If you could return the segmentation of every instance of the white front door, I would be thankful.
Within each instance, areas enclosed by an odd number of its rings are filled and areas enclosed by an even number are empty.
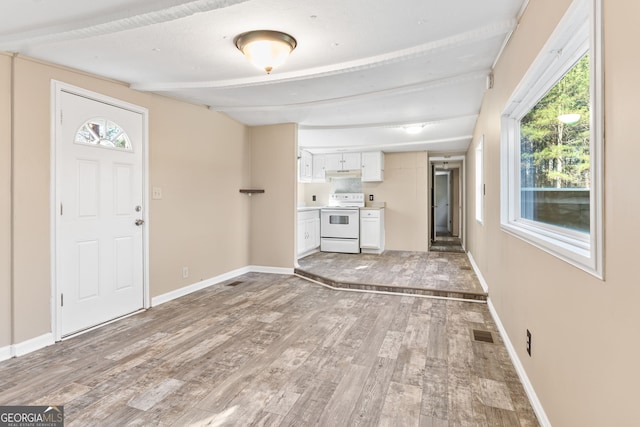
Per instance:
[[[56,275],[58,294],[60,333],[65,336],[136,311],[144,307],[143,250],[143,156],[144,120],[142,114],[63,91],[59,95],[59,111],[56,135]]]

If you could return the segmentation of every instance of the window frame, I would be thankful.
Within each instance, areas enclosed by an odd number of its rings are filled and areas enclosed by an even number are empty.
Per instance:
[[[603,130],[602,43],[602,9],[601,0],[574,0],[552,34],[511,96],[502,114],[501,133],[501,229],[536,246],[545,251],[599,278],[604,279],[603,262],[604,235],[603,224],[603,149],[604,139]],[[590,132],[590,232],[585,233],[520,217],[520,121],[573,66],[588,51],[590,55],[590,106],[591,111]]]

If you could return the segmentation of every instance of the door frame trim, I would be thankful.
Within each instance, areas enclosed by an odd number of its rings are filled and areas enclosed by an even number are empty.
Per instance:
[[[151,305],[149,286],[149,194],[148,188],[149,176],[149,113],[147,108],[136,105],[95,92],[52,79],[50,93],[51,104],[50,137],[50,244],[51,322],[51,328],[56,342],[62,340],[61,309],[59,302],[61,289],[57,284],[57,200],[60,188],[57,178],[57,137],[59,130],[59,121],[61,106],[61,93],[65,92],[107,104],[141,114],[143,122],[142,137],[143,150],[142,173],[142,195],[145,208],[143,212],[144,223],[142,232],[143,248],[143,308],[148,309]]]
[[[460,202],[459,228],[462,234],[461,241],[462,248],[466,251],[467,229],[466,225],[467,211],[466,206],[467,202],[466,187],[466,154],[460,155],[440,155],[429,157],[429,180],[431,180],[431,169],[435,163],[445,162],[455,162],[460,161],[461,163],[459,180],[460,192],[459,196]],[[429,221],[428,223],[431,227],[435,220],[432,207],[428,211]],[[430,192],[435,183],[430,182],[428,186]],[[431,236],[429,236],[428,241],[429,251],[431,247]]]

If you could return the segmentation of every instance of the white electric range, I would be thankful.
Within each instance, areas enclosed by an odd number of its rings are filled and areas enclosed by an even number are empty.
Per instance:
[[[364,197],[364,193],[335,193],[330,195],[328,206],[321,209],[321,251],[326,252],[353,253],[360,253],[359,228],[359,208],[365,206]]]

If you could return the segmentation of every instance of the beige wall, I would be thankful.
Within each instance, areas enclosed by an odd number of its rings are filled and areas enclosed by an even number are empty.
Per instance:
[[[9,317],[10,285],[7,281],[11,255],[6,253],[8,241],[5,237],[11,230],[7,216],[9,211],[9,168],[3,166],[0,173],[0,197],[3,201],[0,213],[0,255],[0,298],[0,314],[2,321],[0,328],[0,347],[10,344],[8,325],[13,324],[13,343],[17,344],[51,332],[50,236],[49,201],[50,169],[50,81],[55,79],[148,108],[150,120],[150,158],[149,187],[162,187],[163,199],[150,201],[150,294],[156,296],[249,265],[250,261],[249,242],[251,202],[237,191],[251,183],[251,148],[248,128],[220,114],[201,107],[149,94],[134,91],[121,84],[26,58],[19,57],[14,60],[15,76],[13,199],[14,216],[13,279],[13,322]],[[2,55],[0,61],[0,160],[3,165],[9,165],[11,157],[8,135],[10,116],[7,105],[10,86],[10,57]],[[280,236],[279,245],[295,245],[290,225]],[[293,211],[295,191],[291,185],[288,203]],[[190,267],[189,279],[182,279],[183,266]],[[296,148],[289,137],[292,158]],[[276,167],[285,165],[279,158],[273,163]],[[258,176],[266,176],[265,167],[258,170]],[[282,174],[289,173],[292,181],[296,174],[286,169]]]
[[[367,201],[370,194],[374,195],[375,201],[386,202],[385,219],[385,231],[386,243],[385,250],[428,251],[428,201],[429,197],[428,188],[429,169],[428,164],[428,154],[424,152],[405,152],[401,153],[385,153],[384,181],[379,183],[366,182],[361,185]],[[307,206],[324,206],[328,204],[328,197],[331,191],[331,183],[300,183],[299,200]],[[313,194],[317,195],[317,201],[313,203],[312,198]]]
[[[249,265],[249,200],[238,191],[250,183],[250,152],[248,131],[246,127],[220,114],[214,113],[204,107],[191,105],[166,98],[153,96],[150,103],[150,188],[161,187],[162,200],[150,200],[150,278],[152,297]],[[189,267],[189,278],[182,278],[183,267]]]
[[[0,53],[0,349],[11,344],[11,313],[12,309],[11,274],[11,56]]]
[[[369,194],[374,194],[375,200],[386,202],[385,217],[385,233],[386,241],[385,250],[427,251],[429,246],[428,225],[428,208],[429,194],[428,185],[429,173],[428,156],[427,152],[409,152],[405,153],[385,153],[384,181],[379,183],[363,183],[363,191],[367,200]]]
[[[251,251],[250,257],[252,265],[287,268],[293,268],[296,256],[295,251],[295,221],[297,162],[297,127],[294,123],[269,126],[251,127],[251,188],[264,189],[266,193],[253,195],[250,199],[251,211],[250,245]]]
[[[605,270],[606,280],[602,281],[500,230],[499,158],[500,114],[512,92],[568,6],[569,0],[546,0],[531,2],[495,70],[495,87],[486,94],[467,161],[467,188],[474,189],[475,143],[485,134],[484,154],[486,191],[484,226],[468,220],[468,246],[489,286],[490,297],[553,426],[625,426],[635,424],[640,368],[637,362],[640,346],[637,338],[637,327],[640,323],[640,311],[637,306],[640,296],[635,243],[640,240],[638,221],[640,209],[640,194],[631,183],[637,182],[637,162],[640,157],[636,121],[639,86],[637,77],[640,61],[635,40],[640,37],[640,29],[635,22],[640,13],[640,2],[604,1],[605,113],[606,118],[605,175]],[[525,353],[525,329],[531,330],[533,337],[532,358]],[[467,216],[474,219],[474,191],[468,194]]]
[[[78,73],[22,58],[16,58],[14,62],[15,69],[14,82],[15,99],[14,104],[14,132],[13,153],[14,157],[13,180],[14,237],[13,258],[14,342],[18,343],[51,332],[50,298],[51,294],[50,273],[50,211],[49,207],[50,185],[50,92],[51,78],[113,96],[134,103],[144,105],[149,95],[135,93],[122,85],[109,82]]]

